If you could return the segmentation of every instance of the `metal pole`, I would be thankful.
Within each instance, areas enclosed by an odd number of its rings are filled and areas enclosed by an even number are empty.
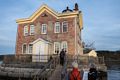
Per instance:
[[[20,71],[21,67],[19,70],[19,80],[21,80],[20,77]]]
[[[104,55],[103,57],[103,65],[104,63]]]

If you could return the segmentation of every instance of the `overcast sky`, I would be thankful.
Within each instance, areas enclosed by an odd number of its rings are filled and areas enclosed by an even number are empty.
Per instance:
[[[67,7],[68,5],[70,9],[74,9],[74,3],[78,2],[79,8],[83,14],[83,26],[84,28],[82,32],[82,38],[84,42],[89,43],[94,42],[94,47],[95,45],[96,50],[120,50],[120,0],[0,0],[0,40],[0,54],[2,54],[15,53],[16,35],[17,29],[17,25],[15,20],[18,19],[22,18],[26,18],[32,15],[42,4],[46,4],[53,9],[58,12],[60,12]]]

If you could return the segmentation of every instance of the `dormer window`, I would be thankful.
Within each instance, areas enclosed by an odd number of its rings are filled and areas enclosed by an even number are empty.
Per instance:
[[[56,22],[55,25],[54,29],[54,33],[60,33],[60,22]]]
[[[47,24],[42,24],[41,34],[46,34],[47,32]]]
[[[34,27],[35,29],[34,25],[30,25],[30,35],[34,35]]]
[[[65,20],[62,24],[62,31],[63,33],[68,31],[68,22],[66,21]]]
[[[26,26],[28,25],[24,26],[24,36],[27,36],[28,34],[28,26]]]

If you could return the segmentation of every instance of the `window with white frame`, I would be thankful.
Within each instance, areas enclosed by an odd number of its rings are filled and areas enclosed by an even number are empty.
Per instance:
[[[54,42],[54,53],[57,54],[60,52],[60,43],[58,42]]]
[[[24,36],[27,36],[28,34],[28,26],[24,26]]]
[[[64,49],[66,52],[68,47],[67,45],[67,41],[63,41],[61,44],[61,49]]]
[[[47,24],[42,24],[41,34],[46,34],[47,32]]]
[[[56,22],[55,24],[54,31],[56,33],[60,33],[60,22]]]
[[[30,25],[30,35],[34,35],[34,27],[35,29],[34,25]]]
[[[65,21],[62,23],[62,32],[67,32],[68,30],[68,23],[69,22]]]
[[[33,48],[33,44],[29,44],[28,48],[29,50],[28,49],[29,53],[32,53]]]
[[[25,44],[23,44],[22,48],[22,52],[23,54],[27,53],[27,45]]]

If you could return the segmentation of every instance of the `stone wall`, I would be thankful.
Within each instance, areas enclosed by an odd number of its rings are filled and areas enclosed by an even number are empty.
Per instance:
[[[18,56],[12,55],[4,55],[3,63],[25,63],[32,62],[32,55],[22,55],[22,54]]]

